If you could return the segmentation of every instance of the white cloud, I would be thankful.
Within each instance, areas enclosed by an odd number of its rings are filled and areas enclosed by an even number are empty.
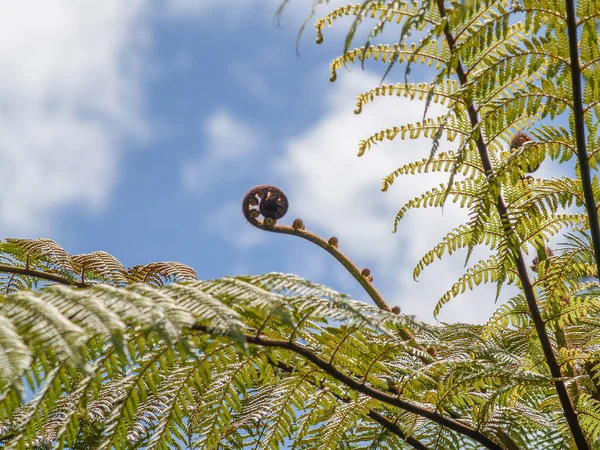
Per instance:
[[[241,157],[246,157],[251,153],[257,151],[262,141],[261,133],[250,125],[232,116],[228,111],[218,110],[202,123],[202,130],[207,142],[205,149],[198,159],[186,162],[182,167],[181,173],[184,186],[191,191],[198,193],[203,193],[210,189],[217,180],[221,180],[228,175],[237,176],[243,171],[248,159]]]
[[[415,314],[426,320],[432,320],[433,305],[463,272],[464,255],[455,255],[426,269],[417,284],[412,278],[412,270],[417,261],[453,227],[466,220],[467,214],[450,202],[444,209],[428,209],[409,212],[401,222],[397,234],[391,232],[395,214],[407,200],[447,180],[445,173],[400,177],[388,192],[380,192],[381,179],[404,163],[428,157],[432,142],[426,139],[386,142],[376,146],[360,159],[356,157],[358,141],[385,127],[422,120],[423,104],[396,97],[376,100],[359,117],[353,114],[355,96],[377,85],[381,77],[358,72],[344,75],[331,87],[326,96],[325,113],[322,119],[303,134],[289,141],[286,146],[287,150],[275,166],[286,182],[282,186],[291,202],[290,209],[295,217],[302,217],[308,230],[314,230],[324,237],[338,236],[341,250],[361,267],[370,267],[376,281],[391,304],[399,304],[407,314]],[[443,309],[439,317],[442,321],[484,322],[494,310],[495,286],[485,286],[454,300]],[[446,150],[454,148],[453,144],[442,142],[439,148]],[[428,116],[440,114],[442,109],[431,107]],[[486,253],[477,253],[469,264],[477,262]]]
[[[3,235],[24,235],[48,232],[61,207],[74,206],[95,211],[104,204],[117,175],[120,139],[129,135],[142,136],[144,127],[139,110],[140,79],[138,50],[144,46],[146,37],[141,23],[143,0],[90,2],[20,0],[3,4],[0,25],[0,176],[3,188],[0,194],[0,227]]]

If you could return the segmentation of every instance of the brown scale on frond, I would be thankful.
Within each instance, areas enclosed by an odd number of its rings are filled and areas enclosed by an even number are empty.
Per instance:
[[[251,224],[262,223],[257,219],[261,214],[264,218],[262,224],[269,226],[274,226],[277,220],[283,217],[287,212],[289,205],[287,197],[281,190],[274,186],[266,185],[260,185],[252,188],[244,196],[242,204],[242,210],[245,217]],[[258,205],[258,209],[254,208]]]
[[[539,260],[538,256],[537,256],[532,260],[532,264],[530,267],[534,272],[538,272]],[[546,247],[545,250],[547,260],[551,258],[555,255],[550,247]]]
[[[527,142],[528,142],[532,141],[531,137],[525,133],[521,132],[517,132],[511,141],[510,146],[510,150],[512,151],[517,149],[522,145]]]
[[[511,141],[510,146],[510,151],[515,152],[522,146],[526,143],[532,141],[531,137],[525,133],[521,132],[517,132]],[[539,160],[529,161],[524,161],[522,165],[522,170],[527,173],[532,173],[537,171],[543,161],[543,158]],[[530,179],[532,177],[527,177]]]

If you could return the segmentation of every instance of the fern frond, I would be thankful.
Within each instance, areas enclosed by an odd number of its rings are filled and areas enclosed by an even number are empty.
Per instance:
[[[455,182],[449,189],[442,183],[439,188],[434,188],[417,197],[407,202],[398,212],[395,218],[393,232],[397,231],[398,224],[408,211],[416,208],[439,207],[443,206],[447,196],[451,197],[453,203],[460,202],[460,207],[471,207],[481,195],[478,189],[480,184],[475,180],[468,179]]]
[[[398,137],[403,140],[408,138],[415,139],[422,136],[434,139],[441,128],[447,140],[451,142],[455,140],[457,136],[468,136],[469,132],[465,125],[464,121],[452,116],[448,118],[444,117],[428,118],[423,121],[412,124],[397,126],[383,130],[374,134],[360,142],[358,156],[361,156],[374,145],[386,139],[393,140]]]
[[[471,245],[485,244],[492,250],[498,247],[499,243],[504,240],[504,235],[497,230],[499,224],[495,223],[485,227],[482,233],[478,234],[476,241],[472,227],[462,224],[446,234],[442,241],[431,250],[425,254],[417,264],[413,272],[413,278],[416,280],[426,266],[429,266],[436,258],[440,260],[445,253],[451,254],[460,249],[469,247]]]
[[[437,69],[444,63],[448,54],[448,49],[432,41],[425,46],[418,49],[415,43],[409,46],[405,44],[395,44],[391,46],[387,44],[371,45],[367,47],[361,47],[353,49],[334,59],[330,65],[330,82],[336,81],[339,69],[357,61],[363,62],[369,60],[380,61],[387,64],[393,61],[404,62],[418,62]],[[355,113],[359,114],[362,108],[359,99]],[[368,93],[363,96],[369,96]],[[370,95],[378,95],[374,93]]]
[[[143,283],[158,286],[162,286],[168,282],[179,282],[191,280],[197,280],[197,276],[196,271],[184,264],[176,262],[154,262],[149,264],[134,266],[127,270],[127,278],[129,283]]]
[[[450,290],[446,292],[438,302],[434,308],[434,316],[437,316],[443,305],[453,298],[469,289],[471,290],[475,287],[485,282],[497,281],[499,277],[500,268],[506,269],[500,265],[497,257],[493,256],[486,260],[482,260],[467,270],[466,274],[460,277],[458,281],[454,284]],[[518,278],[515,270],[504,272],[507,278],[506,281],[510,284],[514,283]]]
[[[383,180],[382,185],[382,191],[387,191],[397,178],[403,175],[412,175],[424,173],[447,172],[455,171],[456,174],[460,174],[468,178],[476,178],[482,175],[483,171],[476,161],[468,160],[459,160],[457,155],[452,151],[438,153],[434,158],[425,158],[421,160],[405,164],[397,169]]]
[[[442,84],[432,86],[426,83],[405,84],[401,83],[386,85],[382,85],[357,96],[355,114],[361,114],[364,106],[368,103],[374,101],[375,97],[394,96],[408,98],[413,101],[416,97],[419,101],[427,98],[431,101],[443,105],[455,102],[456,96],[454,92],[456,89],[456,83],[450,80]]]
[[[345,5],[338,8],[315,22],[316,33],[317,35],[316,41],[318,44],[322,43],[324,38],[322,32],[326,25],[331,26],[333,22],[345,16],[353,15],[354,16],[361,16],[360,20],[365,17],[376,18],[381,21],[394,22],[399,23],[405,17],[412,17],[416,15],[417,11],[416,5],[409,6],[408,2],[395,0],[386,3],[382,2],[369,2],[366,6],[363,4]],[[427,23],[433,24],[435,23],[429,16],[422,19]]]

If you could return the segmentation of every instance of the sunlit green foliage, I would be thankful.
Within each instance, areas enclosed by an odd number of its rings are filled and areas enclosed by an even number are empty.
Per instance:
[[[491,449],[600,449],[600,255],[593,249],[600,242],[596,206],[600,197],[597,167],[600,82],[596,74],[600,53],[597,32],[600,2],[580,0],[572,18],[568,0],[382,2],[371,0],[337,9],[316,21],[317,43],[323,42],[326,28],[345,16],[354,17],[342,55],[331,63],[331,81],[335,81],[343,65],[383,61],[387,82],[399,73],[408,76],[358,95],[356,113],[366,114],[370,103],[403,97],[437,103],[446,108],[444,115],[376,131],[359,143],[359,156],[382,142],[427,137],[434,141],[430,157],[406,164],[383,178],[384,192],[407,177],[432,172],[447,172],[449,180],[400,206],[393,228],[413,209],[454,202],[470,212],[468,222],[453,229],[417,263],[415,279],[435,260],[464,249],[468,263],[464,273],[438,302],[435,313],[455,297],[483,283],[514,284],[521,292],[500,306],[485,325],[426,325],[406,316],[352,300],[332,290],[285,273],[198,281],[192,268],[176,263],[154,263],[127,269],[105,252],[71,255],[51,240],[12,239],[0,242],[0,445],[4,448],[280,448]],[[546,179],[531,176],[538,166],[559,160],[565,175]],[[372,27],[364,46],[352,49],[356,33],[362,23]],[[410,68],[423,65],[430,82],[409,83]],[[490,256],[478,262],[469,261],[475,247],[486,247]],[[387,29],[393,29],[398,42],[373,44]],[[579,64],[575,65],[569,31],[577,30]],[[562,246],[547,248],[552,237],[562,240]],[[315,11],[327,2],[315,0]]]

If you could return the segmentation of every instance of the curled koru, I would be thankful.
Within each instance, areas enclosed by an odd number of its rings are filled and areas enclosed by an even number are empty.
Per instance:
[[[245,194],[242,204],[243,214],[250,223],[254,225],[258,225],[273,226],[281,218],[286,214],[289,204],[287,197],[279,188],[269,185],[260,185],[252,188]],[[262,215],[263,219],[262,222],[258,219]]]

